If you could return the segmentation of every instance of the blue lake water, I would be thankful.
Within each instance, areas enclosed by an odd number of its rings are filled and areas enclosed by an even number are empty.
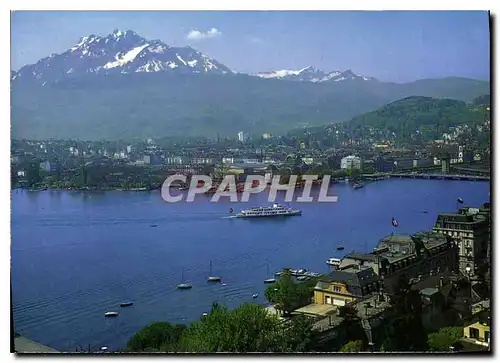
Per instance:
[[[267,194],[252,195],[249,203],[234,204],[222,199],[217,203],[210,203],[206,196],[198,196],[194,203],[168,204],[162,200],[159,192],[85,192],[53,191],[31,192],[18,190],[12,192],[12,277],[14,324],[15,331],[29,338],[63,351],[73,351],[78,347],[97,349],[103,345],[112,349],[124,347],[127,341],[137,330],[154,321],[185,323],[197,319],[217,301],[231,308],[246,302],[265,303],[263,280],[284,267],[305,268],[318,272],[328,272],[328,265],[324,262],[331,257],[340,257],[354,250],[361,252],[372,250],[380,239],[392,232],[391,218],[395,217],[400,224],[395,233],[411,233],[431,229],[438,213],[456,211],[456,198],[462,197],[467,205],[478,206],[489,200],[490,183],[483,182],[428,180],[395,180],[377,181],[357,190],[342,184],[333,185],[329,194],[339,196],[338,203],[290,203],[303,211],[302,216],[279,219],[240,220],[228,218],[230,206],[236,211],[252,206],[267,204]],[[213,266],[213,274],[221,276],[226,286],[206,283],[211,259]],[[185,291],[175,290],[184,268],[184,280],[193,284],[193,289]],[[108,311],[120,311],[119,318],[106,319],[103,314]],[[118,303],[129,300],[136,302],[132,307],[120,308]],[[335,250],[340,243],[346,247],[344,251]],[[252,293],[260,293],[258,299],[252,299]]]

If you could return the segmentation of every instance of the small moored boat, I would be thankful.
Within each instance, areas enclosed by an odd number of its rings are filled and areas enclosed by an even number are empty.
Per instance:
[[[352,186],[354,189],[358,189],[364,187],[364,185],[362,183],[356,182],[355,183],[354,182]]]
[[[342,246],[337,246],[337,248],[335,249],[340,250],[344,250],[344,247]]]
[[[207,280],[209,282],[219,282],[221,281],[221,277],[217,276],[213,276],[212,273],[212,261],[210,261],[210,271],[209,276]]]
[[[181,282],[178,286],[177,284],[177,289],[184,290],[191,289],[192,287],[192,285],[188,283],[182,281],[184,281],[184,269],[182,269],[181,277]]]
[[[117,312],[107,312],[103,315],[105,315],[105,317],[115,317],[119,315],[119,313]]]
[[[276,282],[276,279],[271,277],[272,278],[268,278],[264,280],[264,283],[269,283],[267,284],[274,283]],[[268,262],[266,266],[267,270],[267,274],[265,275],[269,276],[269,264]]]
[[[339,267],[341,263],[341,259],[337,258],[330,258],[325,262],[329,265],[337,268]]]
[[[258,297],[260,295],[258,293],[254,293],[252,296],[253,299],[254,297],[254,299]]]
[[[122,302],[124,303],[120,303],[120,307],[128,307],[133,305],[135,303],[131,302]]]

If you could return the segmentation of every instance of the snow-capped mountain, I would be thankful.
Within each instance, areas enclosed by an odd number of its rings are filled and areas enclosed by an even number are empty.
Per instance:
[[[79,42],[66,51],[60,54],[54,54],[42,59],[35,64],[24,66],[17,72],[11,72],[11,79],[33,79],[41,81],[51,81],[58,80],[63,78],[95,73],[103,74],[116,73],[151,72],[211,73],[223,74],[232,72],[226,66],[190,47],[172,47],[159,40],[147,40],[131,30],[123,31],[115,30],[105,37],[91,35],[82,37]]]
[[[310,66],[299,70],[282,70],[259,73],[255,75],[261,78],[271,79],[270,78],[318,83],[325,82],[337,82],[347,80],[357,80],[368,81],[375,80],[375,78],[363,76],[356,74],[350,70],[342,71],[344,72],[336,71],[327,73]]]

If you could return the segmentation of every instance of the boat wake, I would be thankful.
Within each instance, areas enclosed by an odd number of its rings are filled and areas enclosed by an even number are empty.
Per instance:
[[[223,219],[230,219],[237,218],[237,216],[235,215],[231,215],[233,216],[226,216],[220,217]]]

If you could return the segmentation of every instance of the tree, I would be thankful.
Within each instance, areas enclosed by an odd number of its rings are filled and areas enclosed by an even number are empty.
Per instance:
[[[428,339],[429,351],[449,351],[451,346],[456,343],[462,338],[463,334],[463,327],[446,327],[439,330],[438,332],[429,334]]]
[[[418,351],[425,351],[428,349],[426,332],[422,323],[422,303],[420,295],[418,291],[412,289],[407,278],[402,276],[391,298],[391,318],[386,327],[386,338],[383,344],[385,351],[405,352]]]
[[[287,320],[282,320],[259,305],[247,303],[231,311],[215,302],[210,313],[192,324],[187,328],[183,325],[172,325],[168,323],[154,323],[146,327],[133,336],[127,344],[126,352],[194,352],[205,353],[228,352],[307,352],[312,351],[317,340],[315,332],[312,328],[312,323],[309,318],[300,316]]]
[[[260,352],[279,351],[280,347],[283,343],[279,333],[279,322],[277,317],[270,314],[262,307],[254,304],[245,304],[232,311],[218,304],[214,304],[209,315],[190,325],[182,337],[179,345],[180,351],[193,352],[203,352],[207,353],[222,352]]]
[[[355,353],[363,351],[363,341],[359,340],[355,340],[357,341],[350,341],[343,346],[342,347],[339,352],[348,353],[357,352]]]
[[[34,161],[29,163],[27,168],[26,171],[26,177],[29,188],[30,187],[36,186],[38,184],[43,180],[40,171],[40,165],[38,161]]]
[[[281,276],[279,281],[269,286],[266,290],[265,295],[267,300],[275,305],[275,308],[283,315],[288,315],[295,310],[310,303],[313,292],[312,292],[315,282],[315,280],[308,283],[298,283],[294,282],[289,271],[285,270]]]
[[[184,325],[172,325],[167,322],[157,322],[149,325],[139,331],[131,338],[127,344],[127,351],[131,352],[152,351],[158,350],[166,345],[170,346],[176,344],[187,327]]]
[[[284,337],[283,342],[285,343],[281,350],[287,352],[309,352],[314,351],[319,333],[313,329],[313,324],[311,319],[303,315],[297,315],[290,320],[284,330]]]
[[[18,182],[17,172],[11,165],[11,189],[15,188]]]
[[[361,319],[359,318],[357,309],[351,305],[347,305],[340,308],[340,315],[344,318],[342,323],[345,327],[346,336],[346,340],[353,341],[359,341],[363,342],[367,339],[363,328],[361,323]]]
[[[216,165],[213,172],[213,176],[214,180],[220,181],[223,180],[226,175],[228,175],[231,167],[230,164],[220,163]]]

